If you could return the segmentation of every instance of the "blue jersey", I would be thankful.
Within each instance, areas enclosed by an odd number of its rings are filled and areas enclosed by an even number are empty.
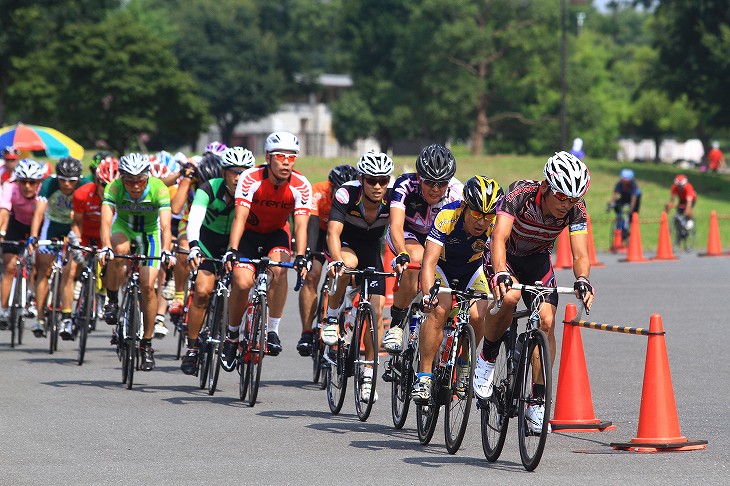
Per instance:
[[[456,201],[444,206],[437,215],[426,239],[442,247],[438,265],[447,272],[462,273],[468,268],[479,266],[489,238],[493,229],[493,222],[482,235],[472,236],[464,229],[464,212],[460,202]]]

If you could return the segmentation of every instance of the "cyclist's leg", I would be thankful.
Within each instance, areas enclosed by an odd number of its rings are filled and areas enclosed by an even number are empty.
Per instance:
[[[271,278],[269,282],[268,295],[268,305],[269,309],[268,322],[268,339],[269,353],[276,356],[281,350],[281,345],[279,341],[278,332],[279,323],[281,319],[288,292],[288,269],[279,267],[275,267],[270,269]],[[266,241],[263,246],[264,252],[274,261],[283,261],[287,262],[291,261],[291,237],[288,231],[282,229],[274,232],[266,236]]]
[[[418,287],[419,270],[405,270],[402,276],[398,290],[393,295],[393,304],[391,307],[391,327],[396,326],[401,326],[407,312],[407,308],[415,295]],[[416,264],[420,265],[423,257],[424,248],[422,243],[410,232],[405,232],[405,242],[406,250],[410,256],[411,264]],[[391,262],[384,262],[389,266]]]
[[[511,324],[513,315],[521,296],[521,292],[513,289],[507,292],[498,311],[493,316],[490,311],[485,315],[484,332],[484,342],[482,350],[481,357],[489,359],[495,358],[499,350],[499,343],[502,337]],[[491,264],[489,252],[487,251],[484,256],[484,273],[487,281],[491,281],[495,273]],[[507,269],[512,276],[513,283],[520,283],[512,270],[508,260]],[[497,303],[493,302],[489,307],[491,308]]]
[[[302,327],[302,332],[312,332],[312,322],[315,316],[317,303],[318,287],[323,265],[319,259],[313,259],[311,268],[307,273],[306,277],[299,292],[299,308]]]
[[[451,306],[451,299],[449,294],[439,294],[438,305],[428,313],[420,328],[419,339],[419,353],[420,357],[419,374],[419,378],[423,372],[430,375],[434,359],[438,351],[444,335],[444,325]]]
[[[203,323],[205,313],[215,282],[215,276],[210,270],[200,268],[196,277],[192,304],[188,312],[188,346],[191,347],[191,344],[197,343],[198,335]]]
[[[1,296],[3,309],[7,309],[9,304],[8,301],[13,279],[15,275],[15,266],[18,258],[18,254],[11,253],[8,251],[11,245],[7,245],[4,249],[3,258],[3,264],[4,266],[2,280]]]
[[[107,303],[104,310],[104,317],[108,324],[116,324],[116,314],[119,307],[119,298],[118,293],[120,288],[126,279],[126,261],[122,259],[114,259],[107,263],[107,268],[105,274],[105,283],[107,290]],[[130,240],[126,232],[114,232],[116,227],[112,227],[111,241],[113,252],[119,255],[125,255],[130,253]]]
[[[178,253],[177,256],[177,263],[173,270],[173,275],[175,287],[175,295],[170,305],[170,314],[182,314],[183,302],[187,277],[191,270],[190,266],[187,262],[187,255]],[[177,242],[179,250],[189,250],[189,245],[186,232],[182,231],[178,236]]]
[[[78,265],[74,259],[69,256],[68,260],[62,271],[61,286],[61,305],[63,314],[67,312],[70,314],[73,305],[74,289],[74,277],[77,275]]]
[[[249,293],[254,283],[254,274],[255,270],[252,265],[244,264],[236,264],[233,269],[231,283],[231,289],[228,308],[229,318],[229,328],[228,326],[229,338],[233,332],[237,338],[240,326],[249,297]]]
[[[328,304],[327,316],[330,317],[332,316],[337,317],[337,312],[347,289],[349,284],[350,286],[351,276],[343,273],[337,280],[337,285],[336,292],[330,296]],[[344,266],[350,268],[356,268],[358,265],[358,259],[353,250],[347,246],[343,246],[341,250]]]
[[[36,295],[39,321],[44,321],[45,319],[46,302],[49,286],[48,278],[50,277],[53,260],[54,258],[52,254],[42,254],[38,253],[36,256],[37,273],[36,278]]]

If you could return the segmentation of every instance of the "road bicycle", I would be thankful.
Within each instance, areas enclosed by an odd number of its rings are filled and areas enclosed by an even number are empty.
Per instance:
[[[176,353],[175,358],[177,360],[181,359],[182,351],[186,345],[187,329],[187,316],[192,302],[194,287],[194,283],[197,272],[191,271],[188,275],[184,291],[183,302],[183,310],[181,314],[174,315],[170,314],[170,318],[173,328],[173,335],[177,337]],[[189,250],[180,249],[176,243],[174,243],[172,252],[178,258],[184,258],[189,254]],[[166,269],[166,282],[172,278],[172,268]]]
[[[3,244],[19,246],[22,252],[16,260],[14,274],[9,296],[9,327],[11,331],[11,347],[15,347],[16,343],[21,346],[24,328],[24,322],[28,306],[31,301],[31,289],[29,283],[32,270],[32,265],[30,255],[28,254],[25,241],[3,241]]]
[[[547,335],[540,328],[540,306],[552,292],[564,294],[575,294],[574,289],[566,287],[546,287],[540,281],[533,285],[514,284],[512,288],[534,295],[530,309],[515,310],[510,327],[501,340],[493,374],[493,382],[487,398],[478,400],[477,406],[481,411],[481,432],[483,449],[488,462],[495,462],[499,457],[503,448],[510,418],[518,418],[518,438],[521,461],[525,469],[531,471],[537,467],[542,456],[548,432],[552,401],[552,365]],[[533,431],[535,424],[530,419],[528,409],[533,406],[544,407],[542,426],[538,432]],[[544,396],[533,395],[533,384],[544,384]],[[527,317],[524,332],[518,333],[518,321]]]
[[[215,286],[207,307],[203,327],[199,335],[199,340],[201,344],[200,358],[198,362],[198,371],[201,389],[207,388],[208,394],[212,396],[215,392],[220,372],[221,364],[220,358],[225,340],[226,331],[228,327],[228,301],[230,294],[230,273],[226,272],[224,262],[218,259],[204,258],[200,261],[210,261],[218,266]],[[187,319],[187,306],[186,308],[186,323]]]
[[[470,308],[478,300],[487,300],[492,296],[471,289],[461,290],[441,286],[441,279],[437,279],[431,291],[431,301],[435,298],[437,293],[449,293],[452,300],[451,310],[445,324],[443,341],[434,361],[432,369],[432,392],[428,403],[418,405],[416,409],[416,420],[419,441],[426,446],[433,437],[441,405],[445,406],[444,423],[446,448],[450,454],[456,453],[462,443],[468,421],[473,395],[473,377],[476,360],[476,347],[474,331],[470,323]],[[458,281],[451,282],[452,287],[457,287]]]
[[[681,249],[687,252],[693,251],[695,245],[696,235],[695,220],[682,213],[676,212],[673,218],[671,229],[673,246],[676,251]]]
[[[126,385],[127,389],[132,389],[134,372],[139,369],[140,359],[140,352],[139,347],[143,332],[143,316],[139,272],[142,262],[151,262],[162,258],[142,255],[130,254],[128,255],[114,255],[115,259],[119,258],[129,260],[127,267],[127,280],[121,291],[122,299],[118,315],[116,332],[118,337],[117,342],[117,354],[122,364],[122,383]]]
[[[242,341],[239,345],[240,351],[238,369],[240,377],[239,384],[239,396],[242,401],[247,400],[250,407],[255,406],[258,393],[263,362],[268,346],[267,338],[268,332],[268,271],[269,267],[296,268],[292,262],[282,262],[271,260],[267,255],[256,259],[240,257],[235,260],[240,263],[248,263],[254,265],[256,269],[254,281],[254,287],[250,290],[249,298],[244,316]],[[302,280],[298,274],[295,292],[301,288]]]
[[[96,271],[98,263],[97,255],[99,250],[95,247],[69,245],[70,249],[82,251],[87,254],[80,276],[81,288],[72,317],[73,327],[73,338],[78,341],[78,352],[77,359],[78,365],[82,365],[85,357],[88,334],[93,328],[97,317],[97,296],[96,292],[97,284],[97,276]]]
[[[54,258],[51,269],[51,274],[48,279],[48,292],[46,302],[46,310],[45,333],[49,338],[49,355],[58,350],[58,342],[60,330],[60,324],[62,313],[62,296],[63,290],[61,287],[63,268],[66,262],[67,254],[66,256],[67,244],[61,241],[54,239],[49,240],[41,240],[37,242],[37,247],[44,246],[50,249],[54,255]]]
[[[366,421],[370,414],[375,398],[377,379],[379,343],[378,329],[374,311],[370,301],[370,288],[379,278],[393,276],[395,273],[379,271],[372,267],[362,270],[345,268],[344,274],[361,277],[359,287],[348,287],[338,311],[339,337],[336,345],[326,346],[324,357],[328,365],[325,369],[325,375],[328,404],[333,415],[339,413],[344,402],[347,381],[350,376],[355,376],[353,389],[356,409],[359,420]],[[364,402],[360,399],[366,367],[372,369],[372,375],[369,399]],[[372,360],[361,356],[361,346],[367,339],[373,354]],[[330,291],[330,297],[336,292],[337,280],[333,279]],[[353,316],[352,312],[354,299],[359,293],[359,301]]]
[[[609,247],[614,252],[619,249],[614,248],[614,241],[616,230],[620,230],[623,247],[627,246],[630,233],[631,217],[631,213],[630,211],[631,205],[626,203],[620,204],[618,210],[616,210],[616,203],[607,203],[606,212],[616,212],[616,217],[610,229],[609,242]]]
[[[326,365],[325,354],[325,345],[321,337],[321,331],[327,316],[327,311],[329,300],[330,284],[330,280],[325,277],[320,288],[317,304],[315,319],[312,326],[313,336],[313,341],[311,357],[312,359],[312,382],[316,384],[319,383],[320,389],[326,388],[326,381],[324,377],[323,369]]]

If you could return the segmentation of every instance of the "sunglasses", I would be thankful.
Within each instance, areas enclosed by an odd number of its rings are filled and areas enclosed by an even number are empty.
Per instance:
[[[567,200],[569,203],[573,204],[577,203],[580,199],[580,197],[571,197],[561,192],[557,191],[552,191],[554,195],[559,201],[563,202]]]
[[[78,182],[80,178],[76,177],[70,177],[72,178],[67,177],[57,176],[57,179],[61,181],[72,182]]]
[[[122,177],[122,181],[127,184],[131,185],[135,185],[146,184],[148,180],[148,177],[144,177],[135,179],[124,177]]]
[[[489,222],[493,221],[496,216],[495,214],[488,214],[484,213],[472,209],[468,209],[472,217],[473,218],[478,221],[482,219],[483,219],[488,222]]]
[[[390,180],[390,177],[386,176],[384,177],[365,177],[364,179],[367,184],[371,186],[375,186],[378,185],[383,186],[387,186]]]
[[[425,185],[429,187],[442,188],[448,186],[449,182],[450,181],[436,181],[425,179],[421,179]]]
[[[41,182],[41,180],[31,179],[20,179],[16,181],[18,184],[35,185],[40,184]]]
[[[233,174],[238,175],[242,174],[245,170],[246,169],[233,169],[229,168],[225,170]]]
[[[292,163],[297,159],[298,155],[296,154],[289,154],[278,152],[272,152],[270,155],[274,157],[274,159],[278,162],[282,162],[287,161]]]

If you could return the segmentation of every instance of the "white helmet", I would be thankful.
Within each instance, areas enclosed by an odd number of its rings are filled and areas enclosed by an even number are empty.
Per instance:
[[[547,182],[553,192],[560,192],[570,197],[582,197],[587,191],[590,184],[590,175],[588,169],[585,164],[573,155],[562,151],[549,158],[544,168],[544,175]]]
[[[249,150],[239,146],[234,147],[229,147],[225,149],[221,156],[221,162],[220,164],[223,169],[227,169],[233,167],[238,167],[246,169],[254,167],[255,163],[255,159],[253,155]]]
[[[131,153],[121,157],[119,163],[119,171],[131,175],[137,175],[145,173],[149,171],[151,165],[147,154]]]
[[[269,134],[265,142],[265,149],[266,153],[278,150],[287,150],[292,151],[298,154],[300,151],[300,146],[299,139],[294,135],[288,132],[280,131]]]
[[[185,154],[181,152],[177,152],[174,156],[174,159],[178,164],[183,165],[189,162],[188,158]]]
[[[46,164],[30,159],[22,159],[17,164],[13,172],[16,179],[22,179],[41,180],[46,177],[47,169]]]
[[[388,155],[384,153],[369,152],[361,156],[361,157],[357,164],[357,169],[360,174],[373,177],[388,176],[392,175],[394,168],[394,164],[392,160]]]

